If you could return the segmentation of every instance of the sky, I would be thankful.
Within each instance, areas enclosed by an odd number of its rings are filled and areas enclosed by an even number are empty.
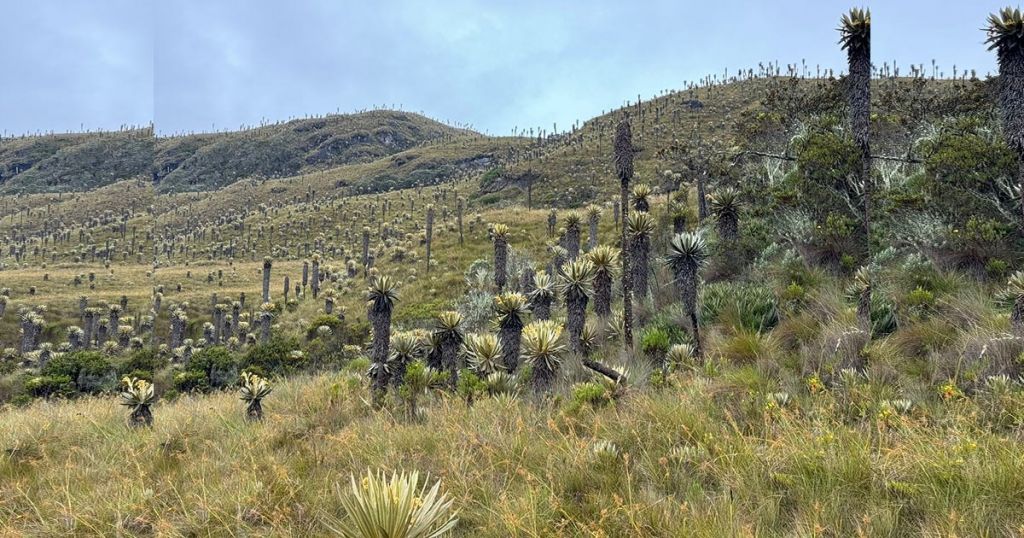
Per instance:
[[[562,129],[635,99],[682,87],[707,75],[757,66],[759,62],[801,63],[841,70],[846,58],[836,43],[839,16],[855,4],[872,8],[874,63],[930,64],[935,59],[941,71],[976,69],[979,75],[996,70],[994,55],[985,49],[982,27],[988,14],[1005,5],[991,0],[889,0],[852,4],[836,0],[706,1],[445,0],[432,2],[391,0],[0,0],[3,40],[0,44],[0,134],[119,129],[122,125],[154,125],[161,134],[231,129],[303,116],[380,107],[399,108],[500,136],[524,128]]]

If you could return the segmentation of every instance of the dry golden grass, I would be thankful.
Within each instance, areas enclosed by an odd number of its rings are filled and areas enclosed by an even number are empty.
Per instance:
[[[113,397],[84,398],[71,402],[38,402],[24,409],[4,411],[0,447],[0,532],[16,535],[234,535],[301,536],[326,534],[322,523],[328,515],[342,517],[337,487],[368,468],[419,470],[441,480],[461,513],[457,535],[468,536],[891,535],[1010,535],[1024,530],[1019,492],[1024,485],[1017,437],[978,430],[969,401],[918,410],[913,414],[846,424],[834,409],[843,400],[838,393],[799,397],[782,408],[763,407],[763,394],[752,409],[736,416],[727,411],[748,398],[726,378],[673,377],[675,387],[634,392],[615,407],[571,411],[556,404],[486,399],[469,408],[458,399],[434,399],[423,423],[405,423],[387,411],[370,411],[363,382],[349,373],[284,380],[266,401],[267,419],[259,425],[243,421],[243,405],[232,392],[156,404],[154,428],[136,432],[125,427],[126,412]],[[615,448],[595,451],[602,441]]]

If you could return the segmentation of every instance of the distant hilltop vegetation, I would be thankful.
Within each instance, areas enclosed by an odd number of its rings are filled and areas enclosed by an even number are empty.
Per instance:
[[[741,72],[725,81],[710,81],[631,102],[624,106],[561,130],[521,129],[512,136],[491,136],[445,124],[414,113],[383,110],[296,120],[238,131],[155,137],[152,129],[0,138],[0,194],[64,193],[93,190],[127,180],[154,187],[156,194],[220,190],[241,180],[261,182],[324,172],[324,188],[351,186],[360,193],[430,185],[480,173],[480,193],[486,204],[505,202],[522,192],[527,204],[577,206],[607,191],[594,179],[611,175],[611,163],[602,150],[610,143],[614,125],[624,113],[633,118],[642,152],[637,155],[638,172],[653,184],[678,181],[663,173],[673,169],[692,181],[696,169],[703,168],[711,175],[728,174],[729,162],[767,152],[775,156],[792,144],[794,134],[845,113],[844,77],[799,75],[776,68]],[[986,117],[995,108],[994,78],[981,79],[964,73],[957,79],[928,78],[919,69],[904,77],[888,73],[873,80],[872,127],[879,152],[903,155],[925,134],[920,126],[936,125],[953,116]]]
[[[363,113],[297,120],[239,131],[164,137],[154,136],[153,129],[143,129],[108,132],[17,137],[0,139],[0,193],[74,192],[94,189],[125,180],[151,181],[159,192],[214,190],[244,178],[281,178],[341,165],[372,161],[425,144],[475,135],[472,131],[451,127],[417,114],[391,111],[372,111]]]

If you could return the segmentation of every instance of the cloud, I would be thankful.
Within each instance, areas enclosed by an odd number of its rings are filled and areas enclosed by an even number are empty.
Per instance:
[[[776,61],[840,68],[845,60],[835,41],[838,16],[849,6],[836,0],[760,2],[729,0],[694,2],[660,0],[638,3],[603,0],[583,3],[566,1],[450,0],[444,2],[301,0],[285,2],[266,0],[119,0],[27,2],[0,0],[8,23],[4,41],[22,46],[0,48],[0,72],[5,74],[0,105],[0,128],[12,132],[89,127],[117,128],[120,124],[154,121],[162,134],[230,128],[315,114],[392,105],[502,135],[517,127],[564,128],[643,95],[645,99],[710,74]],[[994,69],[994,60],[982,44],[984,17],[999,4],[950,2],[938,9],[935,2],[867,2],[874,10],[875,62],[929,63],[936,57],[944,70],[975,68],[981,73]]]
[[[0,47],[0,130],[10,133],[91,129],[116,129],[125,124],[146,125],[152,120],[153,48],[152,0],[106,0],[99,2],[18,2],[14,0],[0,0],[0,20],[4,20],[4,45]]]

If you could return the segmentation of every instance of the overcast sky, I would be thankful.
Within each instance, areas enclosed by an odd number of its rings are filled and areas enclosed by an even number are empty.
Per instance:
[[[515,0],[375,1],[307,0],[0,0],[3,41],[0,45],[0,132],[72,131],[156,123],[158,132],[209,131],[336,111],[346,112],[381,105],[399,107],[495,134],[507,134],[515,127],[564,127],[617,106],[641,93],[645,98],[706,75],[771,61],[840,67],[846,59],[836,44],[838,18],[852,4],[833,0],[597,1]],[[887,0],[863,3],[872,8],[874,62],[930,63],[934,58],[948,74],[954,65],[984,73],[996,69],[993,55],[985,50],[983,27],[987,14],[1005,4],[986,0]]]

